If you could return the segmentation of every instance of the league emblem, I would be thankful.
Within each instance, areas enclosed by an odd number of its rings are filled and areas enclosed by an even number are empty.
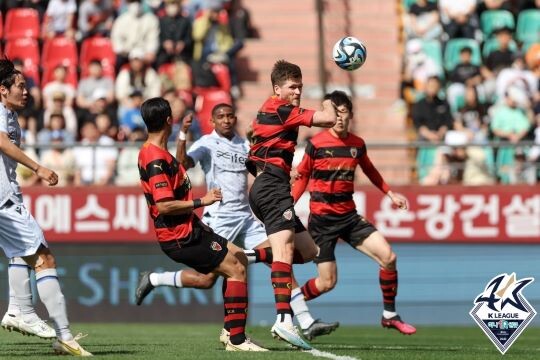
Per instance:
[[[521,292],[528,285],[534,281],[532,277],[516,280],[516,273],[508,274],[504,273],[498,275],[489,281],[483,292],[474,301],[475,306],[470,312],[471,316],[497,348],[503,355],[510,347],[533,319],[537,315],[534,309],[525,298]]]
[[[353,158],[356,158],[358,153],[358,151],[356,147],[351,147],[350,149],[350,153]]]
[[[290,221],[292,219],[293,215],[293,213],[291,209],[286,209],[288,210],[284,211],[283,216],[286,220]]]
[[[218,243],[214,241],[211,244],[211,249],[215,251],[221,251],[222,249],[221,245]]]

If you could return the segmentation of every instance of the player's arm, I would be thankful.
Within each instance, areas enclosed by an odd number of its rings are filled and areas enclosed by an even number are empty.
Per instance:
[[[184,117],[182,127],[178,139],[177,144],[176,159],[186,170],[195,166],[193,159],[187,155],[186,146],[186,135],[190,126],[191,126],[194,114],[190,113]]]
[[[37,174],[39,178],[45,181],[52,186],[56,185],[58,182],[58,178],[57,174],[53,171],[47,168],[43,167],[38,163],[29,157],[17,146],[11,142],[6,132],[0,130],[0,151],[8,156],[15,161],[27,167]]]
[[[384,193],[389,196],[392,201],[398,208],[407,210],[408,206],[406,198],[399,194],[397,194],[391,191],[390,188],[384,180],[382,176],[372,163],[367,154],[367,150],[365,150],[359,161],[360,166],[362,170],[373,184],[378,188]]]
[[[312,121],[312,126],[320,127],[329,128],[334,126],[337,120],[335,107],[329,99],[323,101],[322,106],[323,109],[314,113]]]
[[[294,181],[291,188],[291,194],[293,198],[295,204],[304,192],[309,182],[310,175],[312,171],[313,167],[313,159],[310,155],[313,147],[309,141],[306,147],[306,151],[303,157],[301,162],[296,169],[296,174],[294,177]]]
[[[163,199],[155,203],[158,211],[162,215],[175,215],[188,214],[192,212],[199,207],[208,206],[216,202],[222,200],[222,195],[220,189],[211,189],[206,195],[199,199],[187,200],[188,201],[180,200],[174,200],[170,198]]]

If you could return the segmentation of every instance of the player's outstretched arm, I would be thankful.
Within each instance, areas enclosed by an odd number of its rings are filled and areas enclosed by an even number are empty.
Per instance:
[[[322,106],[323,109],[314,113],[313,118],[312,126],[329,128],[335,125],[337,119],[335,106],[331,101],[327,99],[327,100],[323,101]]]
[[[310,155],[306,152],[303,157],[302,161],[291,175],[291,178],[293,182],[291,188],[291,194],[295,204],[304,192],[308,184],[310,175],[311,174],[313,161]]]
[[[187,155],[186,146],[186,135],[192,123],[193,118],[193,114],[190,113],[184,117],[182,121],[183,122],[181,132],[180,130],[179,137],[177,143],[176,160],[181,163],[184,168],[187,169],[194,167],[194,162],[192,158]]]
[[[52,186],[56,185],[58,182],[58,177],[56,173],[51,170],[41,166],[36,162],[30,158],[17,146],[11,142],[6,132],[0,132],[0,151],[2,152],[17,162],[29,168],[37,174],[39,178],[45,181]]]
[[[161,215],[178,215],[187,214],[200,207],[204,206],[208,206],[216,202],[222,200],[222,194],[220,189],[211,189],[206,195],[199,199],[189,200],[185,201],[181,200],[171,200],[165,199],[161,201],[156,202],[156,206],[158,211]]]

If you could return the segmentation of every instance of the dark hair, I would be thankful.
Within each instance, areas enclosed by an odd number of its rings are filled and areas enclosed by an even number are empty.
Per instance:
[[[3,86],[9,89],[14,83],[17,75],[22,73],[16,70],[12,61],[6,58],[2,58],[4,59],[0,59],[0,86]]]
[[[300,68],[298,65],[290,63],[284,60],[278,60],[274,65],[271,74],[271,78],[272,86],[276,85],[280,86],[288,80],[291,79],[302,79],[302,73]]]
[[[464,46],[462,49],[461,47],[460,54],[463,53],[468,52],[466,53],[472,54],[472,48],[468,46]]]
[[[216,105],[215,105],[212,109],[211,115],[212,113],[212,118],[216,116],[219,109],[223,108],[224,107],[231,108],[234,112],[234,109],[232,105],[225,103],[220,103]]]
[[[353,111],[353,106],[352,102],[350,98],[345,92],[337,90],[336,90],[331,93],[327,94],[324,96],[324,100],[331,100],[333,104],[337,107],[342,106],[342,105],[346,107],[348,111],[352,113]]]
[[[172,116],[171,108],[169,102],[164,99],[160,97],[157,97],[146,100],[141,106],[141,114],[144,121],[149,132],[157,132],[163,129],[166,123],[167,118]]]
[[[102,67],[102,64],[100,60],[96,58],[92,59],[88,64],[89,66],[92,65],[97,65],[101,67]]]

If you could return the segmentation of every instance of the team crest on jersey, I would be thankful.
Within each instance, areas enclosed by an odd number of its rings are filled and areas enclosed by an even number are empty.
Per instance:
[[[222,246],[218,243],[214,241],[211,244],[211,249],[215,251],[220,251],[222,250]]]
[[[293,215],[293,211],[290,209],[286,209],[288,210],[284,211],[283,216],[287,221],[290,221],[292,219]]]
[[[483,292],[477,296],[474,302],[475,305],[470,312],[471,316],[501,353],[504,355],[505,353],[533,319],[536,315],[536,311],[525,298],[521,291],[535,279],[531,277],[516,280],[516,273],[508,274],[504,273],[496,276],[488,282]]]
[[[351,147],[350,149],[350,153],[353,158],[356,158],[358,153],[358,151],[356,147]]]

